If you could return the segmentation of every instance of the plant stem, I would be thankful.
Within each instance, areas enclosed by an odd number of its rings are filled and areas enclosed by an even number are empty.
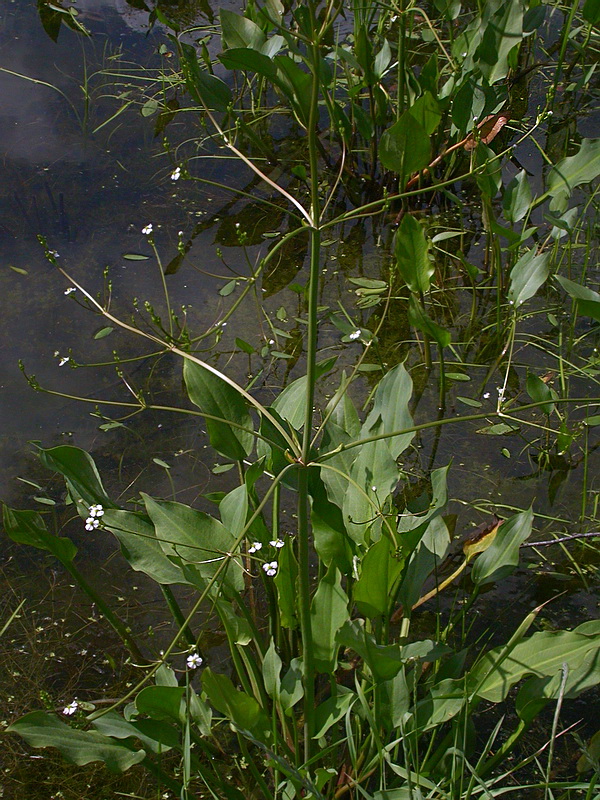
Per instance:
[[[321,243],[320,224],[320,210],[317,131],[320,65],[319,41],[314,3],[310,3],[311,20],[315,38],[309,49],[311,61],[312,83],[310,111],[308,129],[308,144],[310,171],[311,213],[312,222],[310,247],[310,272],[308,294],[307,364],[306,369],[307,383],[301,460],[305,466],[299,472],[298,501],[299,613],[301,626],[303,660],[304,708],[304,759],[306,764],[312,759],[314,722],[314,663],[312,651],[312,629],[310,609],[309,508],[308,464],[312,434],[314,396],[316,377],[316,361],[318,330],[317,310]]]

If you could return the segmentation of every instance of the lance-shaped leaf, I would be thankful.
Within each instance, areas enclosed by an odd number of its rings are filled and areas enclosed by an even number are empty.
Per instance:
[[[575,301],[579,312],[600,322],[600,294],[589,288],[576,283],[564,277],[557,275],[556,279],[564,289]]]
[[[336,636],[341,627],[348,619],[348,598],[341,586],[341,573],[333,564],[321,580],[312,601],[311,608],[312,650],[316,670],[323,672],[330,672],[335,669],[336,657],[339,645],[336,640]]]
[[[552,401],[558,399],[556,391],[551,387],[541,378],[533,373],[528,373],[526,383],[526,390],[531,399],[535,402],[547,401],[544,405],[540,407],[544,414],[550,415],[553,411],[555,407]]]
[[[134,570],[143,572],[160,584],[166,585],[175,584],[184,584],[188,582],[179,568],[167,557],[161,544],[157,538],[154,525],[143,515],[129,511],[108,509],[102,519],[105,527],[113,533],[120,543],[122,552],[124,556]]]
[[[26,544],[51,553],[63,563],[73,561],[78,549],[68,537],[59,537],[48,533],[43,519],[39,513],[29,510],[14,510],[3,504],[3,519],[4,529],[9,538],[20,544]]]
[[[504,215],[507,221],[513,223],[517,222],[523,218],[527,212],[530,206],[532,198],[531,190],[529,184],[526,171],[523,169],[512,179],[505,189],[502,202]]]
[[[553,197],[550,206],[550,210],[561,212],[567,208],[569,196],[575,187],[590,182],[600,175],[600,139],[583,139],[579,150],[575,155],[564,158],[553,167],[548,176],[548,193]]]
[[[510,274],[510,285],[508,296],[511,303],[518,307],[527,300],[534,296],[537,291],[548,278],[550,255],[549,251],[536,255],[535,249],[531,249],[522,256],[513,267]]]
[[[223,49],[234,48],[248,48],[260,50],[266,41],[266,36],[260,27],[250,19],[225,8],[221,8],[219,12],[221,25]]]
[[[115,739],[139,739],[145,747],[156,753],[163,753],[180,746],[180,735],[178,730],[173,726],[151,719],[132,722],[125,720],[119,713],[108,711],[91,723],[97,731],[105,736]]]
[[[370,617],[386,614],[395,596],[395,589],[403,568],[404,559],[397,556],[393,545],[386,535],[382,535],[380,539],[370,547],[362,561],[361,566],[360,576],[353,589],[353,598],[360,612]]]
[[[412,175],[428,166],[431,156],[430,140],[426,131],[413,115],[408,110],[389,128],[382,135],[379,148],[379,156],[383,166],[399,175],[399,184],[402,188]]]
[[[56,747],[67,761],[80,766],[96,761],[101,761],[113,772],[119,773],[144,760],[146,754],[143,749],[135,749],[130,745],[120,743],[96,731],[86,731],[74,729],[60,720],[55,715],[42,711],[35,711],[28,714],[7,728],[7,731],[19,734],[28,744],[35,748]]]
[[[85,451],[79,448],[67,445],[61,445],[56,447],[47,449],[40,448],[39,453],[40,460],[48,469],[59,472],[65,478],[70,495],[74,501],[81,499],[84,505],[78,504],[78,510],[83,516],[87,516],[87,507],[94,504],[101,504],[105,508],[114,508],[115,504],[110,499],[103,488],[100,476],[92,457]]]
[[[585,622],[573,631],[537,632],[530,637],[521,641],[505,655],[505,647],[496,648],[485,655],[469,672],[467,678],[467,686],[470,692],[491,702],[500,702],[505,699],[511,687],[525,676],[552,677],[559,673],[564,663],[570,671],[578,669],[590,653],[597,653],[600,646],[600,630],[598,621],[592,621],[592,626]]]
[[[148,515],[155,526],[157,538],[165,554],[193,567],[195,572],[203,579],[210,579],[225,559],[229,562],[221,577],[234,590],[241,591],[244,585],[240,559],[229,556],[234,540],[230,532],[215,518],[182,504],[170,501],[157,501],[146,494],[142,494]]]
[[[291,383],[281,392],[273,403],[273,408],[278,412],[279,416],[287,420],[294,430],[300,430],[304,422],[308,380],[306,375],[297,379]],[[318,363],[315,368],[315,375],[317,380],[334,366],[338,357],[332,357]]]
[[[190,400],[204,413],[224,421],[206,418],[206,425],[211,444],[219,452],[231,459],[240,460],[249,455],[252,449],[254,438],[252,433],[253,427],[252,420],[245,402],[240,392],[220,375],[186,358],[183,369],[184,379]]]
[[[231,680],[224,675],[215,673],[208,667],[202,674],[202,686],[211,704],[222,713],[240,730],[247,730],[255,736],[259,741],[268,742],[272,737],[269,719],[264,711],[255,699],[246,693],[235,688]]]
[[[471,574],[472,581],[479,586],[500,580],[513,571],[519,562],[519,547],[531,534],[533,515],[531,508],[526,511],[515,515],[505,522],[499,527],[492,543],[475,561]]]
[[[434,265],[429,256],[429,244],[424,232],[423,226],[410,214],[405,214],[396,232],[394,239],[394,249],[398,270],[411,292],[422,294],[429,290],[431,279],[434,273]]]

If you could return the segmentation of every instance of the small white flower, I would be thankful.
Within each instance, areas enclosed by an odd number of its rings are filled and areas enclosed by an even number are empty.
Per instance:
[[[504,395],[504,388],[502,387],[496,387],[498,394],[499,398],[502,399]]]
[[[266,574],[270,577],[275,576],[277,572],[278,566],[277,561],[271,561],[273,562],[268,562],[262,565],[262,567]]]
[[[93,531],[93,530],[98,528],[99,526],[99,520],[93,517],[87,517],[85,525],[85,529],[88,531]]]
[[[73,715],[77,711],[79,706],[78,702],[75,700],[68,705],[63,709],[63,715],[69,716]]]
[[[174,181],[180,180],[179,179],[181,175],[181,169],[182,168],[178,167],[172,172],[171,177],[171,179]]]
[[[278,539],[269,541],[270,545],[278,549],[283,547],[285,543],[284,541],[278,538]]]
[[[58,350],[54,351],[54,357],[59,357],[60,354]]]
[[[70,358],[68,356],[66,357],[61,357],[59,363],[59,367],[60,367],[64,366],[68,361],[69,363]]]
[[[89,517],[100,517],[104,514],[104,510],[102,504],[98,504],[89,506]]]
[[[262,543],[257,541],[252,544],[248,551],[251,554],[256,552],[262,548]]]
[[[377,487],[373,485],[371,488],[371,489],[373,492],[377,492]]]
[[[269,339],[268,343],[269,345],[273,345],[275,344],[275,340],[273,339]]]
[[[145,235],[149,236],[150,235],[152,234],[153,229],[153,225],[150,223],[144,227],[141,232]]]
[[[59,258],[60,256],[60,254],[55,250],[50,250],[49,253],[55,258]]]
[[[485,399],[489,399],[490,397],[490,392],[486,392],[483,394],[483,398]]]
[[[198,653],[194,652],[188,656],[186,661],[188,669],[194,669],[198,668],[202,665],[203,661],[202,657]]]
[[[74,292],[76,291],[76,287],[69,287],[64,291],[64,295],[69,295]]]
[[[362,333],[363,332],[359,329],[356,330],[351,333],[347,335],[350,340],[355,340],[359,339]]]

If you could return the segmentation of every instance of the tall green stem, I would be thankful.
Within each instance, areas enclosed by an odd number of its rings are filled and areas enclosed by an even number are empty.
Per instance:
[[[307,383],[301,460],[304,465],[308,464],[312,434],[314,393],[315,389],[318,328],[317,310],[321,240],[320,236],[320,211],[317,131],[320,76],[319,36],[314,4],[310,3],[312,27],[316,37],[309,48],[311,63],[312,80],[311,101],[308,130],[308,142],[310,174],[312,228],[310,247],[310,271],[308,291],[307,375]],[[314,743],[312,738],[314,730],[314,663],[312,651],[312,629],[310,609],[309,537],[310,533],[308,470],[306,466],[300,471],[298,498],[299,605],[302,641],[304,698],[304,758],[306,763],[311,759]]]

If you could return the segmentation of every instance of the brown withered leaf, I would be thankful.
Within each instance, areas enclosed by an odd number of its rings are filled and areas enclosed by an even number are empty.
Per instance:
[[[497,136],[504,126],[508,123],[510,116],[508,112],[501,112],[497,114],[487,116],[477,127],[478,134],[476,138],[471,132],[465,141],[463,147],[468,152],[474,150],[479,142],[481,142],[487,145]]]

